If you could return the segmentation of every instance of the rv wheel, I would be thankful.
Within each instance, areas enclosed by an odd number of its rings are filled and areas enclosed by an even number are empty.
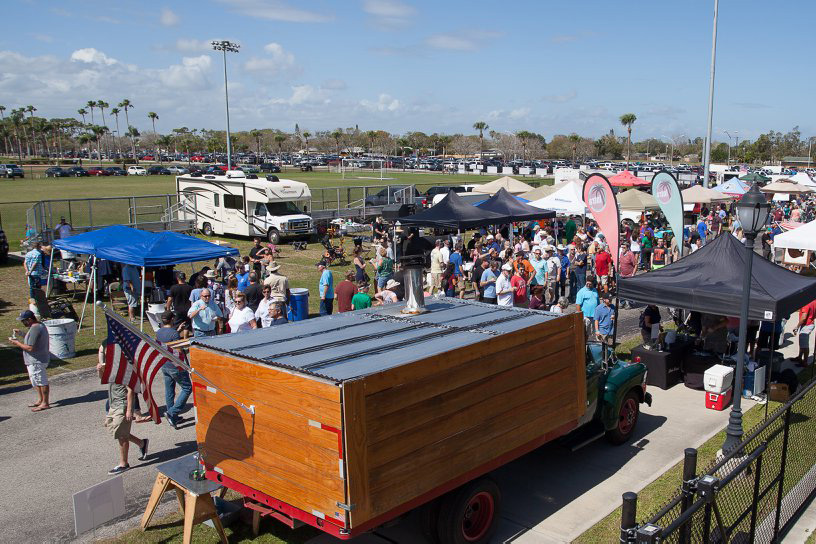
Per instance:
[[[212,236],[213,234],[213,230],[211,224],[207,222],[205,222],[202,227],[202,231],[204,235],[208,236]]]
[[[280,243],[280,234],[276,229],[272,228],[270,228],[268,232],[267,236],[269,243],[273,244],[277,244],[276,245]]]

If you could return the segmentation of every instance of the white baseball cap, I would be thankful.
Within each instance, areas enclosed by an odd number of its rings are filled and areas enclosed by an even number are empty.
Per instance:
[[[509,263],[505,263],[501,268],[503,270],[512,271],[513,269],[513,268]]]

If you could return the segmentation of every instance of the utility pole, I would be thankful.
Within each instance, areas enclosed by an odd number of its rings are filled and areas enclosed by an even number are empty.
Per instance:
[[[712,132],[713,111],[715,72],[717,32],[718,8],[719,0],[714,0],[714,11],[711,58],[709,95],[707,127],[707,133],[703,155],[704,162],[703,179],[703,186],[708,188],[709,184],[710,161]]]
[[[213,49],[219,51],[223,52],[225,90],[226,116],[226,128],[227,150],[227,172],[232,168],[231,155],[231,139],[230,132],[229,109],[227,73],[227,67],[226,52],[238,53],[241,45],[225,40],[211,42]]]

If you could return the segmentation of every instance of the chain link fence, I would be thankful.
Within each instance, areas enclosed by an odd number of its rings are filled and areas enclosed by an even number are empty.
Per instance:
[[[621,542],[644,544],[650,543],[753,542],[767,543],[779,542],[816,489],[816,450],[813,446],[813,437],[816,433],[816,382],[811,381],[787,403],[776,410],[770,417],[746,434],[740,445],[698,472],[696,449],[686,449],[684,458],[683,482],[667,503],[646,515],[641,523],[635,521],[637,495],[631,492],[624,495],[621,529]]]

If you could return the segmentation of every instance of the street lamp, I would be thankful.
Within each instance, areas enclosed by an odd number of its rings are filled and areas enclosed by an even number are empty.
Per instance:
[[[227,69],[226,52],[238,53],[239,51],[240,45],[226,40],[222,40],[218,41],[212,41],[211,44],[214,50],[223,52],[224,68],[225,93],[226,111],[226,126],[227,148],[227,172],[232,168],[231,157],[231,140],[230,133],[229,110],[227,75]]]
[[[735,140],[735,145],[734,147],[738,148],[738,144],[739,140],[738,135],[738,131],[735,131],[735,135],[733,136],[731,135],[729,131],[725,130],[723,132],[729,137],[729,141],[728,146],[729,146],[728,153],[728,163],[730,167],[731,153],[731,139],[734,138]]]
[[[733,449],[741,442],[744,433],[742,422],[741,400],[742,396],[742,382],[746,349],[746,342],[751,284],[754,240],[767,222],[771,206],[759,189],[756,183],[751,188],[740,200],[737,204],[737,214],[745,236],[746,262],[744,268],[742,297],[740,315],[737,361],[735,372],[732,407],[730,412],[728,425],[726,429],[726,438],[722,449],[724,454]]]

